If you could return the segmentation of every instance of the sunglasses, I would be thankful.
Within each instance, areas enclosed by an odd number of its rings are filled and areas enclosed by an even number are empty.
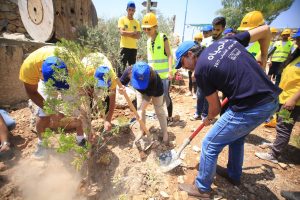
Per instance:
[[[150,31],[152,29],[150,28],[143,28],[143,31]]]

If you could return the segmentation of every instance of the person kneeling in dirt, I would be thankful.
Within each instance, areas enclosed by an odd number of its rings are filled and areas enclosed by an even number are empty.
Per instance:
[[[197,84],[204,93],[209,104],[208,116],[203,122],[205,126],[211,125],[215,117],[221,112],[221,106],[217,91],[222,91],[229,100],[229,107],[221,117],[215,122],[210,130],[205,136],[203,140],[199,166],[199,172],[193,185],[187,184],[179,184],[179,189],[186,191],[189,195],[199,197],[205,199],[209,199],[211,191],[211,187],[216,173],[225,178],[234,185],[239,185],[242,173],[242,169],[244,153],[244,142],[247,135],[275,112],[278,107],[278,96],[281,90],[271,82],[253,56],[248,53],[245,47],[251,42],[259,41],[261,50],[261,60],[264,67],[267,61],[267,51],[271,36],[270,29],[266,24],[250,30],[233,36],[223,38],[215,42],[205,49],[197,45],[192,41],[183,42],[178,48],[176,52],[176,69],[182,67],[194,71]],[[219,167],[217,167],[217,162],[218,156],[226,145],[229,145],[229,155],[227,169]]]
[[[52,46],[47,46],[40,48],[30,54],[24,61],[20,69],[19,79],[23,82],[27,94],[29,98],[32,102],[38,106],[35,112],[37,118],[36,123],[36,129],[38,140],[37,148],[34,154],[34,158],[43,158],[45,154],[45,149],[42,145],[42,135],[46,128],[54,128],[62,127],[66,130],[71,129],[76,129],[77,135],[76,137],[78,145],[83,146],[85,145],[86,141],[84,137],[81,120],[74,118],[65,118],[63,113],[59,113],[46,115],[43,109],[47,97],[44,92],[45,81],[46,82],[51,79],[55,82],[53,85],[59,93],[60,90],[65,90],[69,88],[69,85],[64,81],[58,81],[53,77],[55,72],[54,68],[61,70],[65,70],[67,74],[67,68],[65,64],[62,60],[55,56],[58,47]]]
[[[9,115],[5,110],[0,109],[0,140],[1,144],[0,147],[0,158],[10,152],[10,144],[8,141],[8,137],[9,131],[13,130],[15,128],[16,124],[15,122]]]
[[[103,97],[104,93],[108,92],[104,100],[105,113],[104,130],[106,131],[110,131],[112,127],[111,122],[116,103],[116,86],[117,84],[115,78],[116,78],[116,74],[114,71],[111,63],[106,56],[101,53],[97,52],[96,53],[92,53],[83,58],[82,62],[86,68],[87,74],[89,76],[94,75],[94,77],[97,81],[96,85],[92,92],[91,96],[93,100],[92,106],[96,105],[99,100],[99,97]]]
[[[138,62],[132,66],[126,68],[120,80],[123,85],[127,85],[131,81],[132,88],[136,89],[137,105],[137,111],[143,122],[145,123],[146,119],[145,115],[145,111],[150,102],[151,99],[158,119],[160,124],[161,129],[163,134],[163,142],[167,145],[169,141],[167,129],[167,121],[166,114],[164,108],[164,98],[163,93],[164,95],[163,85],[162,81],[158,74],[145,62]],[[125,87],[120,88],[120,94],[124,93]],[[140,126],[141,133],[143,136],[143,130]]]

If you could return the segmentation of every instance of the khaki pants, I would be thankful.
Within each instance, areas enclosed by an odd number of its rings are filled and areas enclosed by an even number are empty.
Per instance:
[[[146,95],[141,94],[140,92],[136,91],[137,103],[137,111],[143,122],[146,124],[146,120],[145,111],[150,102],[151,98],[154,106],[155,112],[159,121],[160,125],[163,135],[167,134],[167,120],[164,107],[164,96],[162,95],[158,97],[150,97]],[[143,131],[141,127],[140,126],[140,130]]]

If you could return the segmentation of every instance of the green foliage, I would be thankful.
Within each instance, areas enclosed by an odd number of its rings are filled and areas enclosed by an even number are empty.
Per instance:
[[[223,8],[216,12],[219,14],[225,17],[227,22],[227,27],[238,28],[240,25],[242,19],[245,15],[247,13],[251,11],[257,10],[262,12],[265,18],[267,24],[271,24],[274,19],[282,12],[289,9],[292,4],[295,0],[259,0],[261,1],[253,0],[222,0],[222,2]]]
[[[89,143],[84,147],[78,146],[74,135],[67,135],[65,134],[63,129],[62,128],[58,128],[57,133],[48,128],[47,128],[43,135],[43,146],[49,148],[49,147],[53,148],[59,153],[73,152],[74,154],[74,159],[72,163],[78,171],[82,166],[84,161],[87,160],[87,154],[90,148],[91,148]]]
[[[292,118],[289,116],[291,116],[291,112],[289,110],[285,109],[282,109],[277,113],[279,117],[281,117],[284,123],[292,124],[294,122]]]

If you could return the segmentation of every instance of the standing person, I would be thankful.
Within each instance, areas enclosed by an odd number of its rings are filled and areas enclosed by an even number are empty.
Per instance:
[[[270,78],[275,78],[275,85],[279,85],[280,80],[281,76],[281,73],[278,71],[280,67],[286,60],[290,54],[292,50],[293,46],[293,44],[288,38],[290,37],[291,31],[290,29],[284,29],[281,35],[282,40],[278,41],[276,41],[273,45],[276,49],[272,55],[271,60],[271,65],[268,74]]]
[[[179,189],[186,191],[190,195],[207,199],[210,196],[211,186],[216,172],[232,183],[236,185],[240,184],[244,153],[244,142],[247,135],[276,111],[278,107],[278,96],[281,90],[270,81],[260,65],[256,61],[245,49],[249,42],[259,41],[261,49],[261,54],[263,66],[265,66],[267,59],[267,53],[271,35],[269,27],[265,25],[227,38],[223,38],[215,42],[205,49],[199,46],[195,46],[194,42],[186,42],[181,44],[176,52],[176,68],[178,69],[182,66],[187,69],[194,70],[197,84],[203,91],[209,104],[209,109],[207,118],[203,122],[205,126],[210,125],[216,116],[220,113],[221,108],[218,95],[218,91],[222,91],[229,100],[229,107],[226,111],[214,124],[203,140],[199,168],[199,172],[193,185],[185,184],[180,184]],[[217,168],[217,162],[218,156],[222,149],[229,144],[229,155],[227,169]]]
[[[203,32],[203,37],[204,37],[202,42],[201,45],[202,46],[207,47],[211,44],[213,39],[212,38],[212,34],[213,26],[211,25],[208,25],[204,26],[202,30]]]
[[[297,33],[293,36],[296,40],[298,47],[294,52],[287,60],[282,66],[286,66],[282,73],[282,78],[279,87],[283,89],[283,90],[279,97],[279,101],[281,109],[285,109],[288,110],[293,121],[292,123],[286,123],[281,116],[277,116],[276,132],[277,132],[275,141],[270,146],[271,150],[267,153],[255,153],[256,156],[264,160],[271,161],[276,163],[278,162],[278,158],[281,154],[283,150],[288,144],[292,131],[296,121],[300,120],[300,27]]]
[[[0,157],[5,154],[5,153],[10,151],[10,144],[8,140],[8,136],[9,132],[10,131],[14,129],[16,125],[16,123],[9,115],[5,110],[0,109]]]
[[[126,68],[120,80],[123,85],[127,85],[130,81],[132,86],[137,90],[136,94],[137,98],[137,111],[143,122],[145,123],[146,121],[145,111],[151,100],[153,104],[157,117],[159,121],[163,136],[163,143],[168,145],[169,139],[167,129],[167,120],[164,107],[164,95],[163,84],[161,79],[157,72],[152,69],[147,63],[143,62],[138,62],[131,67]],[[144,134],[141,126],[140,128],[141,134],[138,138]],[[120,91],[121,94],[125,89],[124,87]]]
[[[149,65],[157,72],[161,79],[163,83],[164,93],[164,98],[167,106],[168,118],[168,122],[172,122],[173,106],[172,100],[169,93],[171,81],[173,77],[173,59],[170,47],[169,41],[166,35],[163,33],[158,32],[158,23],[155,14],[151,13],[147,13],[143,18],[142,22],[142,26],[143,30],[147,35],[149,39],[148,38],[147,45],[147,56]]]
[[[117,76],[120,77],[128,64],[130,66],[136,63],[137,49],[137,41],[140,37],[140,32],[141,30],[140,25],[138,21],[134,19],[135,8],[136,8],[135,4],[133,1],[129,1],[127,4],[126,12],[127,10],[127,16],[124,16],[119,19],[118,24],[119,31],[121,36],[120,45],[121,51],[120,53],[122,66],[119,68],[117,68]]]
[[[222,38],[224,30],[225,30],[226,23],[226,19],[223,17],[216,17],[213,21],[213,23],[212,21],[213,27],[212,34],[213,42]]]
[[[49,115],[45,114],[43,109],[45,104],[45,99],[48,98],[44,91],[44,84],[49,80],[53,80],[53,86],[56,88],[57,92],[70,88],[66,81],[57,80],[54,78],[56,71],[54,70],[64,71],[67,76],[68,71],[67,67],[63,61],[58,57],[54,55],[58,50],[59,47],[51,46],[46,46],[38,49],[30,54],[24,61],[20,69],[19,79],[23,82],[26,92],[31,101],[39,107],[35,112],[37,120],[36,121],[36,130],[38,138],[38,142],[36,150],[34,154],[35,158],[43,158],[45,155],[45,149],[42,145],[42,136],[46,129],[47,128],[54,128],[63,127],[67,129],[76,129],[77,135],[76,137],[78,145],[84,146],[86,142],[83,131],[81,120],[74,118],[69,118],[63,122],[62,121],[65,117],[61,112]],[[51,122],[55,122],[55,126],[51,126]]]
[[[240,31],[247,31],[263,25],[265,24],[264,17],[263,19],[263,14],[259,11],[253,11],[248,13],[247,13],[242,20],[240,25],[237,30]],[[250,42],[248,46],[246,47],[249,53],[251,53],[256,59],[260,56],[258,56],[260,53],[260,43],[257,41],[253,42]]]

